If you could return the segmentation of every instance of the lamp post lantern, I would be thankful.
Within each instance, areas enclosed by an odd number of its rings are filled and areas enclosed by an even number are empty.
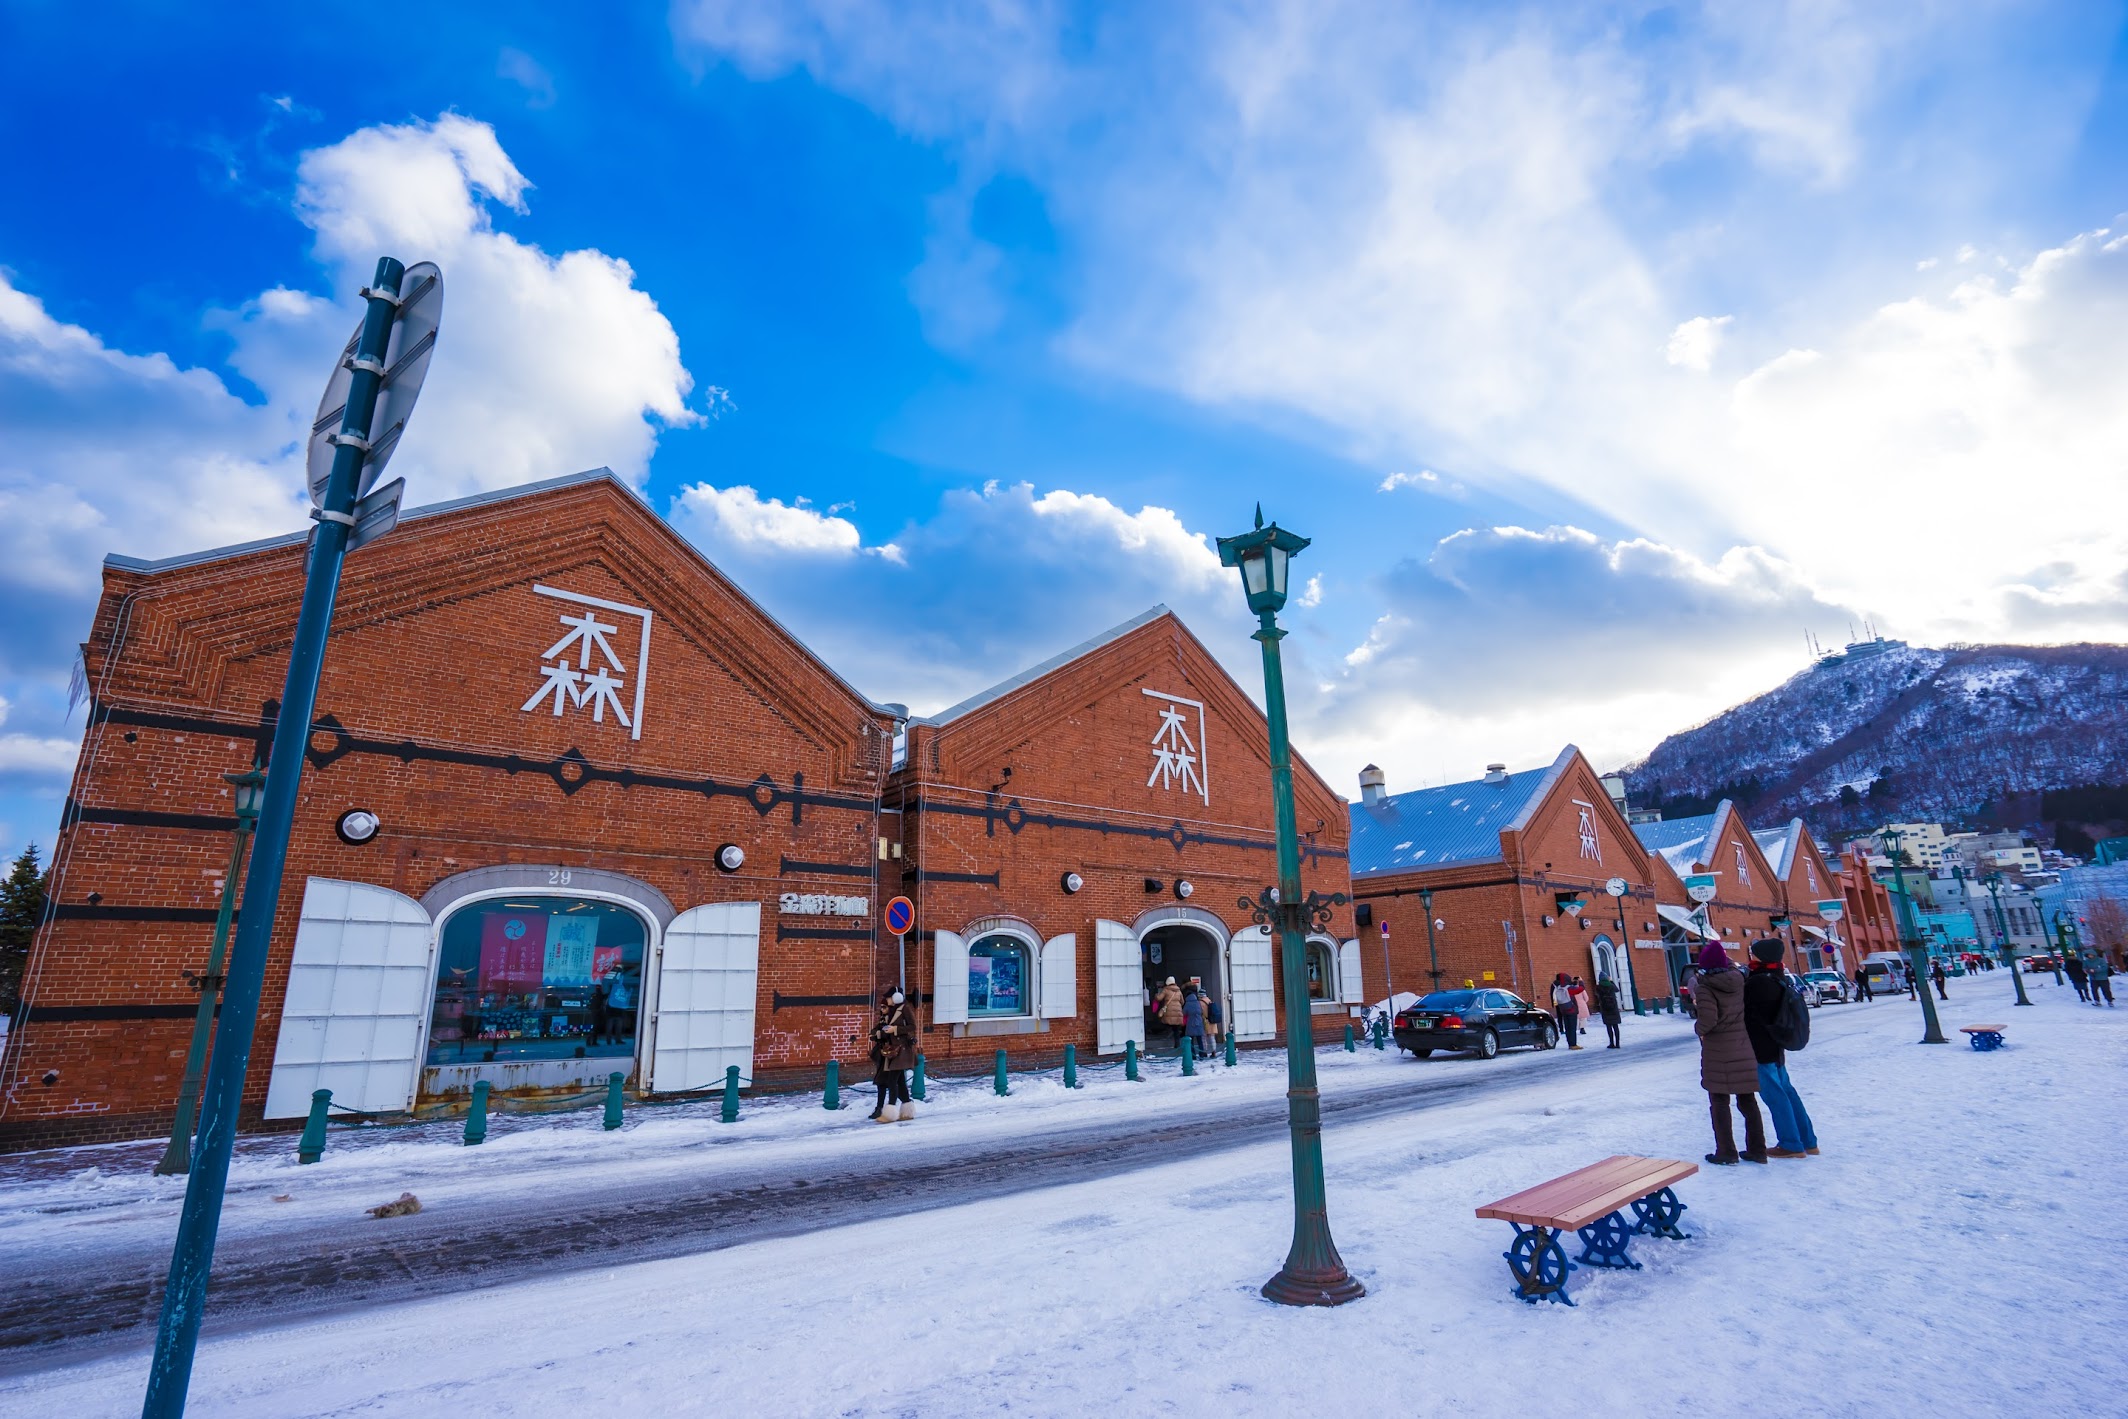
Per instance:
[[[205,1067],[221,987],[228,936],[250,836],[257,821],[266,776],[255,767],[223,778],[232,785],[236,823],[230,861],[223,885],[206,972],[198,978],[200,997],[167,1150],[153,1170],[156,1175],[188,1174],[191,1163],[191,1141],[200,1084]]]
[[[1253,531],[1217,542],[1222,564],[1240,570],[1249,608],[1260,620],[1253,638],[1261,644],[1276,831],[1278,885],[1240,903],[1258,923],[1273,927],[1279,938],[1286,998],[1289,1123],[1294,1184],[1292,1240],[1284,1266],[1261,1288],[1266,1299],[1289,1305],[1340,1305],[1365,1295],[1364,1287],[1347,1272],[1329,1231],[1321,1141],[1321,1117],[1307,979],[1305,935],[1308,927],[1325,923],[1345,894],[1302,894],[1285,698],[1276,614],[1286,602],[1290,558],[1311,543],[1275,524],[1265,527],[1259,504]]]
[[[2011,974],[2017,998],[2016,1005],[2027,1006],[2031,1005],[2009,938],[2006,915],[2003,910],[1999,894],[2003,876],[1998,872],[1991,872],[1983,879],[1990,897],[2001,949],[2002,962]]]
[[[1432,888],[1423,888],[1419,893],[1427,922],[1429,953],[1429,974],[1431,978],[1433,992],[1438,993],[1441,989],[1442,973],[1438,965],[1436,926],[1432,905],[1434,893]]]
[[[1930,987],[1928,971],[1928,949],[1915,922],[1912,900],[1904,883],[1904,868],[1898,843],[1900,835],[1896,828],[1887,825],[1882,834],[1894,871],[1900,897],[1902,940],[1907,949],[1910,970],[1913,974],[1915,992],[1923,1007],[1925,1027],[1922,1043],[1945,1043]]]

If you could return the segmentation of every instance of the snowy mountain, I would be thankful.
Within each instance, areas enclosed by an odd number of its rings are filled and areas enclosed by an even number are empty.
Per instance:
[[[2020,826],[2042,818],[2041,794],[2074,786],[2128,784],[2128,646],[2091,644],[2051,647],[1999,645],[1928,649],[1881,641],[1823,661],[1759,697],[1665,740],[1640,764],[1626,770],[1632,801],[1675,816],[1704,811],[1719,797],[1733,797],[1755,823],[1772,823],[1801,814],[1826,841],[1894,819]]]

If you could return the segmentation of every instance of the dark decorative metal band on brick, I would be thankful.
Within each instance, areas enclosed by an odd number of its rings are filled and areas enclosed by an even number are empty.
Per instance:
[[[198,1004],[128,1004],[65,1006],[41,1006],[32,1004],[24,1006],[19,1024],[37,1023],[41,1024],[191,1019],[197,1015]],[[215,1012],[218,1017],[220,1007],[218,1003]]]
[[[776,940],[831,940],[870,941],[874,938],[870,927],[848,928],[786,924],[779,922],[776,931]]]
[[[743,800],[763,817],[787,805],[795,826],[807,807],[872,814],[877,806],[874,798],[807,791],[802,771],[793,772],[789,787],[781,787],[766,771],[748,783],[725,783],[708,776],[691,777],[598,765],[574,746],[552,759],[542,760],[518,754],[443,747],[409,739],[391,740],[366,738],[348,731],[333,715],[325,715],[314,721],[305,756],[314,767],[323,770],[344,757],[359,755],[396,759],[402,763],[433,762],[499,771],[511,777],[523,772],[551,778],[566,797],[592,783],[608,782],[626,789],[640,787]],[[271,733],[271,720],[250,726],[222,720],[99,706],[94,715],[99,722],[248,738]]]
[[[991,793],[982,806],[936,801],[923,801],[919,811],[983,820],[987,836],[994,836],[1000,823],[1014,836],[1027,826],[1081,831],[1167,842],[1178,852],[1191,845],[1220,846],[1275,852],[1275,840],[1222,835],[1193,830],[1178,818],[1164,827],[1030,810],[1017,798],[1001,802]],[[1305,841],[1300,845],[1303,860],[1348,857],[1345,850],[1322,847]]]
[[[235,830],[236,820],[233,815],[199,814],[83,806],[70,797],[64,805],[60,827],[64,828],[80,822],[126,826],[161,827],[228,832]]]
[[[959,883],[985,885],[995,888],[1000,886],[1000,872],[980,873],[929,871],[919,868],[914,875],[917,881],[927,883]]]
[[[848,1006],[866,1006],[872,1004],[873,998],[867,994],[844,995],[786,995],[779,991],[772,994],[772,1010],[779,1011],[785,1008]]]
[[[869,879],[874,874],[870,864],[856,865],[802,861],[786,857],[781,858],[779,872],[784,875],[794,874],[817,875],[842,875]]]
[[[200,908],[144,905],[133,906],[98,903],[58,903],[51,908],[50,917],[61,920],[91,920],[180,923],[213,923],[217,917],[217,908]],[[232,909],[232,922],[238,914]]]

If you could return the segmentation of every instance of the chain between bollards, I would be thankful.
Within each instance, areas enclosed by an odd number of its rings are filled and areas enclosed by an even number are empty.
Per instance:
[[[467,1116],[462,1140],[467,1147],[483,1143],[487,1133],[487,1118],[491,1083],[486,1080],[477,1080],[472,1087],[471,1107]]]
[[[310,1112],[298,1143],[298,1164],[313,1164],[319,1161],[326,1146],[327,1134],[327,1121],[332,1095],[329,1089],[313,1090]]]

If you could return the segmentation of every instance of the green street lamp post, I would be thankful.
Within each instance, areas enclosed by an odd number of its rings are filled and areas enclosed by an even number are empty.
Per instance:
[[[2053,954],[2053,972],[2057,986],[2064,984],[2064,974],[2063,967],[2068,954],[2068,939],[2063,923],[2063,912],[2058,908],[2054,914],[2053,919],[2056,931],[2057,948]]]
[[[1429,950],[1429,974],[1431,978],[1433,993],[1441,991],[1441,971],[1438,964],[1435,921],[1432,906],[1434,891],[1430,887],[1419,891],[1427,926]]]
[[[1999,938],[2003,963],[2011,974],[2017,997],[2016,1006],[2030,1006],[2022,975],[2010,944],[2006,915],[2001,905],[1999,893],[2002,878],[2000,872],[1992,872],[1985,877],[1984,882],[1990,897]]]
[[[200,999],[167,1150],[153,1170],[156,1175],[182,1175],[190,1171],[192,1130],[223,977],[223,966],[239,883],[252,830],[257,821],[266,775],[255,768],[223,777],[233,787],[236,824],[232,852],[221,895],[206,973],[198,978]]]
[[[1925,1027],[1922,1043],[1948,1043],[1942,1032],[1930,986],[1928,970],[1928,949],[1915,922],[1913,904],[1904,881],[1904,868],[1898,843],[1900,835],[1895,828],[1887,825],[1882,834],[1893,867],[1900,897],[1902,941],[1906,947],[1916,995],[1923,1007]]]
[[[1307,980],[1305,935],[1309,927],[1324,924],[1345,895],[1302,894],[1286,708],[1276,615],[1287,599],[1289,558],[1310,544],[1309,540],[1263,521],[1259,504],[1253,531],[1217,542],[1222,564],[1240,569],[1249,609],[1260,618],[1255,638],[1262,650],[1276,829],[1278,885],[1240,903],[1261,924],[1274,927],[1280,942],[1286,999],[1289,1123],[1294,1183],[1294,1228],[1285,1265],[1261,1289],[1265,1298],[1281,1304],[1335,1306],[1360,1298],[1366,1290],[1345,1268],[1329,1231],[1321,1141],[1321,1118]]]

